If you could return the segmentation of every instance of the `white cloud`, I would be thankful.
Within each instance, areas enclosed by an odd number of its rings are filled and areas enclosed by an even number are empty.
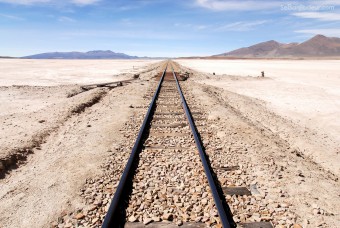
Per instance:
[[[201,7],[216,11],[247,11],[262,10],[266,10],[273,9],[271,10],[295,11],[305,12],[306,11],[310,11],[335,10],[336,6],[340,5],[340,0],[274,0],[270,1],[254,0],[193,0],[197,5]]]
[[[28,5],[39,3],[46,3],[51,1],[49,0],[0,0],[0,2],[13,4]]]
[[[192,35],[189,35],[185,34],[178,36],[180,35],[170,33],[162,32],[155,32],[151,30],[146,29],[136,30],[130,30],[119,29],[115,30],[86,30],[68,31],[64,32],[58,36],[68,39],[78,39],[79,37],[94,38],[92,37],[110,38],[117,39],[121,38],[138,39],[167,40],[189,40],[194,38],[196,36]]]
[[[76,21],[76,20],[73,19],[73,18],[62,16],[63,17],[59,17],[58,20],[60,22],[65,22],[72,23]]]
[[[58,0],[60,1],[56,0],[0,0],[0,3],[8,3],[18,5],[31,5],[47,3],[48,4],[61,4],[59,3],[65,4],[63,3],[69,4],[73,4],[82,6],[83,5],[89,5],[94,4],[100,1],[101,0]]]
[[[208,30],[213,32],[234,31],[250,31],[256,29],[256,27],[266,23],[270,22],[270,20],[256,20],[254,21],[240,21],[227,24],[220,25],[216,24],[207,25],[201,24],[181,23],[176,23],[172,25],[176,28],[177,28],[189,30],[193,31]]]
[[[294,13],[293,15],[298,17],[311,19],[315,19],[323,21],[339,21],[340,19],[340,14],[336,13],[322,12],[301,12],[297,13]]]
[[[316,5],[332,6],[336,6],[340,5],[340,1],[338,0],[325,0],[319,1],[316,0],[312,1],[306,1],[312,3]]]
[[[172,26],[179,28],[189,29],[198,30],[204,30],[209,28],[211,26],[201,24],[197,24],[196,26],[196,24],[184,23],[176,23]]]
[[[204,25],[200,25],[196,26],[196,29],[199,30],[203,30],[208,28],[208,26]]]
[[[100,1],[101,0],[72,0],[72,3],[79,5],[89,5],[94,4]]]
[[[282,3],[283,2],[277,1],[263,1],[247,0],[243,1],[229,0],[195,0],[197,5],[205,8],[217,11],[226,11],[230,10],[237,11],[245,11],[260,10],[276,8],[279,8]]]
[[[216,30],[219,31],[247,31],[254,30],[256,26],[258,26],[270,22],[267,20],[257,20],[259,21],[247,22],[241,21],[232,23],[218,27]]]
[[[175,23],[174,26],[177,27],[189,28],[193,27],[193,24],[187,23]]]
[[[23,18],[12,15],[6,14],[0,14],[0,17],[6,18],[12,20],[17,20],[21,21],[25,19]]]
[[[302,30],[298,30],[294,32],[299,33],[311,35],[316,35],[321,34],[326,36],[335,37],[340,37],[340,29],[306,29]]]

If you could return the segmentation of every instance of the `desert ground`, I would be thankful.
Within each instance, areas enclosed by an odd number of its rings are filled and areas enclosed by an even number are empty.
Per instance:
[[[339,145],[340,139],[340,121],[338,117],[340,112],[340,60],[179,60],[178,62],[183,65],[198,71],[210,74],[207,79],[200,80],[199,83],[210,85],[239,94],[258,99],[265,102],[265,106],[274,112],[285,118],[289,119],[300,126],[313,130],[318,137],[323,138],[329,149],[325,149],[324,145],[318,150],[311,149],[305,152],[311,158],[322,165],[327,169],[339,175],[340,173],[340,149]],[[309,146],[300,141],[296,139],[296,147],[305,148]],[[278,128],[274,132],[284,135],[283,129]],[[265,78],[260,77],[263,70],[265,74]],[[215,72],[216,76],[211,75]]]
[[[161,60],[17,60],[1,59],[0,64],[0,120],[2,124],[0,131],[0,227],[73,227],[78,211],[89,211],[88,198],[95,197],[96,183],[116,185],[127,158],[156,85],[152,77],[163,70]],[[218,143],[219,162],[244,167],[245,171],[240,176],[247,185],[255,184],[266,202],[265,206],[283,214],[277,220],[277,227],[338,227],[340,220],[339,210],[340,124],[338,117],[340,113],[340,61],[332,60],[204,60],[182,59],[175,61],[181,65],[179,71],[188,72],[190,76],[183,86],[190,99],[189,104],[199,104],[200,108],[208,117],[204,127],[213,132],[209,143],[203,136],[210,157],[214,158],[214,149]],[[83,85],[132,79],[120,86],[82,88]],[[114,174],[113,183],[105,183],[108,168]],[[88,227],[99,227],[97,219],[89,222]],[[109,199],[101,206],[107,210]],[[244,215],[233,218],[242,222]],[[261,71],[265,71],[265,78],[260,77]],[[134,79],[134,74],[139,74],[139,78]]]

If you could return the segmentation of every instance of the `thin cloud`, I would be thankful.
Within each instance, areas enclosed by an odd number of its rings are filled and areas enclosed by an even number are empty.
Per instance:
[[[143,28],[130,30],[131,29],[117,29],[115,30],[97,30],[99,29],[91,30],[64,31],[59,33],[59,37],[63,37],[67,39],[73,39],[77,40],[82,37],[90,38],[96,38],[94,37],[103,38],[109,38],[116,39],[121,38],[125,39],[154,40],[164,40],[162,41],[170,40],[175,41],[173,40],[179,41],[197,39],[201,39],[206,38],[206,34],[193,34],[185,32],[180,32],[175,34],[170,31],[154,31],[151,29],[146,29],[148,28],[142,29]]]
[[[333,37],[340,37],[340,29],[306,29],[302,30],[298,30],[294,32],[298,33],[312,35],[316,35],[320,34]]]
[[[3,3],[7,3],[19,5],[30,5],[38,3],[47,3],[51,1],[52,0],[0,0],[0,4],[1,2]]]
[[[185,23],[176,23],[172,26],[179,28],[189,29],[198,30],[204,30],[209,28],[211,26],[201,24],[195,25],[197,24]]]
[[[340,21],[340,14],[336,13],[320,12],[300,12],[298,13],[294,13],[293,15],[301,18],[314,19],[322,21]]]
[[[101,0],[60,0],[62,1],[54,0],[0,0],[0,3],[7,3],[17,5],[28,5],[47,4],[61,4],[59,3],[68,4],[72,4],[82,6],[95,4]]]
[[[216,30],[217,31],[249,31],[254,30],[257,26],[262,25],[269,22],[268,20],[257,20],[259,21],[247,22],[241,21],[232,23],[218,27]]]
[[[195,0],[196,4],[197,5],[201,7],[216,11],[247,11],[260,10],[277,8],[278,9],[282,4],[282,2],[276,1],[253,1],[255,0],[247,1],[223,0]]]
[[[72,4],[73,3],[77,5],[91,5],[96,3],[100,1],[101,0],[72,0]]]
[[[60,17],[58,19],[59,22],[63,22],[70,23],[76,22],[76,20],[72,18],[64,16]]]
[[[196,29],[199,30],[203,30],[208,28],[208,26],[204,25],[200,25],[196,26]]]
[[[269,1],[247,0],[242,1],[232,0],[194,0],[196,5],[204,8],[216,11],[245,11],[268,10],[296,11],[304,12],[307,11],[335,10],[336,6],[340,5],[340,0],[324,0],[320,1],[300,0],[283,1],[277,0]]]
[[[20,21],[25,20],[24,18],[15,16],[14,15],[4,14],[0,14],[0,18],[1,17],[12,20],[16,20]]]

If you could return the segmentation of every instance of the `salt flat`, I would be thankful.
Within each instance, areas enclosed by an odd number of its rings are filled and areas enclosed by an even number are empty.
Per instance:
[[[72,84],[86,84],[110,82],[116,80],[117,80],[117,75],[123,73],[134,73],[139,72],[147,65],[158,61],[160,60],[58,60],[41,60],[19,59],[0,59],[0,86],[22,85],[41,86],[50,86]]]
[[[319,133],[321,138],[336,142],[340,141],[340,60],[193,60],[189,60],[178,60],[177,62],[192,69],[202,72],[208,73],[208,78],[203,78],[199,80],[202,83],[214,86],[243,95],[264,101],[266,106],[271,110],[283,117],[291,120],[301,126],[301,129],[305,127]],[[333,149],[322,152],[313,150],[309,155],[316,161],[325,164],[337,174],[339,171],[338,161],[340,150],[336,143]],[[265,71],[265,78],[260,77],[261,71]]]
[[[214,71],[218,75],[224,75],[241,76],[245,78],[226,78],[226,80],[214,80],[213,74],[209,79],[202,82],[208,84],[227,89],[234,92],[266,101],[268,105],[281,115],[286,116],[300,123],[301,124],[325,133],[340,142],[340,121],[338,117],[340,114],[340,60],[178,60],[179,63],[198,71],[212,74]],[[261,75],[261,71],[265,71],[265,80],[256,80],[253,78]]]

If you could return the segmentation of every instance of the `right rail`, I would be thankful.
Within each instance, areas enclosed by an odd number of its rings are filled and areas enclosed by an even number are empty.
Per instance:
[[[206,155],[203,149],[203,147],[197,131],[187,103],[183,94],[174,69],[172,68],[174,79],[175,79],[177,88],[180,95],[183,107],[193,135],[201,160],[209,185],[211,189],[215,204],[217,208],[222,225],[225,228],[229,228],[232,226],[231,225],[228,218],[227,212],[226,212],[216,186],[215,181],[211,173],[210,167],[206,159]]]

